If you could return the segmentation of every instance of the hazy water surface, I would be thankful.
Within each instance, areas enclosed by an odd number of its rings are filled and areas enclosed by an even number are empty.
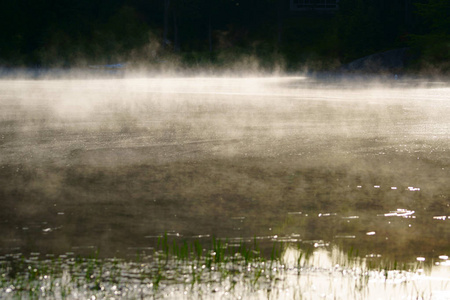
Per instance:
[[[300,77],[275,78],[146,78],[79,80],[1,80],[0,85],[0,253],[87,253],[98,249],[101,255],[124,257],[155,245],[157,237],[166,232],[175,237],[187,239],[208,237],[258,239],[263,242],[278,240],[329,251],[337,246],[344,251],[357,248],[360,257],[376,260],[389,259],[405,263],[421,263],[436,267],[448,277],[450,271],[446,257],[450,252],[450,180],[450,87],[442,83],[424,83],[408,81],[378,82],[322,82]]]

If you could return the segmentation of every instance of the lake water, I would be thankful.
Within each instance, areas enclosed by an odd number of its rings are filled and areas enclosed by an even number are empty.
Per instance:
[[[159,238],[166,233],[171,239],[192,241],[216,238],[228,241],[258,241],[264,250],[279,242],[294,245],[285,253],[286,259],[306,250],[316,254],[326,266],[312,259],[310,266],[329,271],[339,265],[340,256],[351,256],[380,266],[389,262],[405,266],[424,281],[424,293],[438,299],[449,299],[450,254],[450,84],[409,80],[321,80],[305,77],[206,78],[152,78],[29,80],[0,80],[0,252],[3,258],[20,253],[26,256],[65,255],[69,253],[84,256],[97,252],[101,257],[126,259],[155,248]],[[329,286],[343,273],[320,276],[314,281]],[[415,282],[404,279],[404,287],[414,295]],[[345,288],[332,288],[328,294],[343,295],[343,291],[351,293]],[[309,285],[308,294],[296,295],[314,298],[319,295]],[[388,289],[388,295],[398,295]]]

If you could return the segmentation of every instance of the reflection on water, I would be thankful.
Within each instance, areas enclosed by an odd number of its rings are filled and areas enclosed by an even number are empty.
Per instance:
[[[76,258],[73,252],[58,256],[55,268],[55,256],[47,255],[43,259],[40,253],[31,253],[28,259],[18,261],[12,256],[0,257],[0,267],[8,275],[3,278],[3,287],[0,291],[0,297],[7,299],[22,295],[38,298],[50,298],[85,299],[118,297],[123,298],[156,298],[179,299],[205,298],[212,299],[232,298],[243,299],[398,299],[447,299],[449,295],[448,257],[442,256],[433,268],[425,264],[425,258],[418,257],[417,262],[399,266],[393,266],[382,261],[378,255],[372,255],[361,257],[351,252],[345,253],[337,247],[326,248],[316,243],[313,248],[287,246],[278,258],[266,260],[258,256],[246,257],[250,248],[236,251],[234,255],[224,256],[221,249],[242,248],[242,243],[235,247],[232,242],[224,242],[221,246],[198,254],[190,253],[195,257],[183,258],[189,246],[178,248],[172,247],[167,253],[177,250],[172,257],[167,255],[165,251],[156,251],[152,248],[139,249],[142,254],[133,260],[86,258]],[[259,252],[252,249],[249,253]]]
[[[156,248],[157,238],[165,233],[181,240],[217,238],[257,240],[264,243],[277,241],[311,247],[316,254],[326,250],[332,262],[337,248],[358,254],[360,265],[375,259],[408,265],[420,263],[449,276],[447,259],[450,236],[449,224],[450,210],[448,181],[450,177],[448,85],[432,86],[415,82],[380,83],[318,82],[308,78],[178,78],[156,79],[140,78],[100,80],[0,80],[0,253],[7,255],[36,253],[89,255],[98,250],[101,257],[127,258],[139,249]],[[333,271],[329,279],[322,275],[324,282],[339,275]],[[398,276],[419,276],[416,271]],[[411,281],[403,281],[408,289]],[[312,264],[319,269],[319,261]]]
[[[382,216],[389,217],[394,216],[406,218],[414,218],[416,217],[412,215],[416,212],[415,211],[411,211],[406,209],[397,209],[396,211],[392,211],[388,213],[383,214]]]
[[[288,275],[293,283],[291,288],[306,292],[300,296],[305,297],[331,299],[353,299],[360,297],[370,299],[398,299],[402,298],[411,299],[415,298],[430,299],[444,299],[450,296],[449,288],[448,268],[438,267],[433,268],[424,264],[425,259],[418,257],[416,264],[411,263],[401,269],[391,269],[374,268],[370,266],[382,266],[381,255],[370,254],[363,258],[357,256],[353,257],[348,253],[344,253],[335,246],[331,250],[319,249],[313,252],[312,257],[305,259],[302,255],[302,251],[294,248],[288,248],[284,254],[284,260],[288,270],[301,264],[300,272],[305,270],[305,276]],[[447,263],[447,259],[436,262],[438,266]]]

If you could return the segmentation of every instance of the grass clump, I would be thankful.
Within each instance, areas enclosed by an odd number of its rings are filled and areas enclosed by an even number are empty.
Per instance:
[[[415,270],[405,271],[406,266],[380,260],[377,265],[376,260],[366,261],[357,255],[357,251],[352,249],[346,252],[339,250],[335,247],[330,250],[310,245],[282,243],[278,241],[267,243],[261,242],[256,239],[224,239],[213,237],[208,240],[183,240],[166,234],[158,238],[156,247],[148,253],[139,253],[134,260],[114,258],[99,258],[98,253],[87,257],[78,257],[72,253],[58,256],[22,255],[6,255],[0,259],[0,299],[78,299],[119,297],[128,299],[147,298],[218,298],[222,297],[251,298],[263,296],[269,299],[288,298],[298,298],[316,293],[322,289],[336,296],[357,297],[367,294],[371,284],[370,279],[382,278],[385,283],[401,279],[412,280]],[[426,295],[427,290],[416,284],[416,292]],[[339,285],[347,288],[338,291],[333,287]],[[319,288],[311,286],[312,279]]]

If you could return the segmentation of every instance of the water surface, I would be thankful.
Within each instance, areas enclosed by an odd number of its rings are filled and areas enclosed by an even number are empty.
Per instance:
[[[449,86],[444,83],[401,81],[384,82],[346,81],[321,82],[305,77],[267,78],[148,78],[53,80],[0,80],[0,250],[2,254],[63,254],[68,252],[83,255],[98,251],[101,256],[126,258],[156,246],[158,237],[166,233],[181,241],[215,237],[225,239],[257,240],[268,244],[277,241],[328,251],[330,257],[334,246],[345,252],[356,249],[359,257],[377,262],[381,259],[406,264],[421,263],[430,267],[445,266],[450,250],[450,195]],[[450,275],[449,267],[443,267],[444,276]]]

